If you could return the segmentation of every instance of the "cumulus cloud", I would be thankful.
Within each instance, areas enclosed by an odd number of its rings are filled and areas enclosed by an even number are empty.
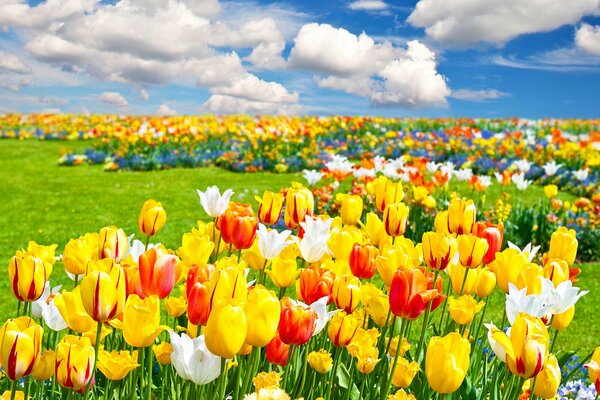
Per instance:
[[[117,92],[104,92],[98,96],[98,100],[99,100],[106,103],[116,105],[122,107],[126,106],[128,105],[128,101],[126,100],[124,96]]]
[[[177,115],[177,111],[174,111],[176,110],[170,108],[167,104],[162,104],[157,108],[156,113],[160,115],[172,116]]]
[[[227,95],[254,101],[268,100],[269,102],[282,103],[295,103],[299,101],[299,96],[297,92],[289,93],[285,87],[275,82],[267,82],[260,79],[253,75],[249,74],[243,78],[234,82],[229,86],[212,88],[211,93]]]
[[[78,15],[80,16],[87,12],[91,12],[96,4],[96,0],[47,0],[33,7],[27,4],[26,0],[4,0],[0,5],[0,27],[6,28],[19,28],[38,29],[42,30],[50,28],[55,29],[60,23]]]
[[[387,10],[388,6],[385,2],[378,0],[358,0],[354,1],[348,5],[348,8],[352,10],[378,11]]]
[[[417,107],[437,106],[446,104],[446,98],[450,93],[445,77],[438,73],[435,53],[418,41],[409,41],[406,48],[393,46],[389,41],[377,42],[365,33],[357,36],[347,30],[333,27],[327,24],[307,24],[301,29],[296,37],[288,61],[290,67],[308,70],[327,75],[316,77],[319,87],[334,89],[369,98],[374,105]]]
[[[594,26],[587,24],[583,24],[576,30],[575,41],[577,47],[583,50],[588,53],[596,56],[600,56],[600,26]]]
[[[479,90],[467,89],[458,89],[452,91],[450,97],[462,100],[476,102],[483,102],[491,100],[495,100],[501,98],[509,96],[509,94],[495,89],[483,89]]]
[[[226,95],[214,94],[203,104],[202,109],[210,112],[224,114],[239,114],[243,113],[254,114],[279,114],[288,115],[301,113],[303,109],[299,104],[284,104],[266,101],[256,101],[243,98],[230,96]]]
[[[13,72],[19,74],[30,74],[32,71],[30,66],[25,63],[16,56],[5,52],[0,50],[0,71]]]
[[[561,26],[576,23],[584,16],[598,13],[600,9],[598,0],[573,0],[567,1],[545,0],[512,0],[494,1],[468,0],[419,0],[414,10],[406,20],[413,26],[423,28],[429,37],[440,41],[464,45],[469,45],[481,42],[488,42],[498,45],[502,45],[520,35],[530,33],[551,31]]]

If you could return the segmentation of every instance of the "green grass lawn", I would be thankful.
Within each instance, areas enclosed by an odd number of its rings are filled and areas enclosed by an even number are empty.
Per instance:
[[[235,173],[216,168],[184,169],[144,172],[104,172],[101,166],[59,167],[57,162],[61,148],[80,150],[89,145],[83,142],[57,142],[2,140],[0,146],[0,262],[4,269],[15,251],[26,246],[30,239],[42,244],[59,244],[59,254],[68,240],[89,232],[97,232],[102,226],[115,225],[123,228],[127,234],[137,233],[138,213],[145,200],[152,198],[161,201],[167,213],[167,225],[155,238],[170,248],[178,248],[182,234],[195,226],[198,219],[206,219],[195,190],[217,184],[221,189],[232,188],[236,193],[236,200],[256,204],[253,197],[267,189],[276,190],[287,186],[294,180],[303,180],[298,174],[255,173],[251,174]],[[582,264],[579,286],[592,291],[579,302],[574,322],[559,338],[558,348],[576,350],[583,356],[600,344],[600,315],[593,310],[600,301],[600,279],[596,272],[600,264]],[[10,293],[7,274],[3,273],[0,282],[0,322],[15,313],[17,303]],[[498,292],[491,299],[489,317],[499,325],[504,296]],[[531,187],[521,195],[524,204],[533,204],[544,196],[542,187]],[[503,189],[494,184],[487,192],[486,203],[493,203]],[[57,263],[51,282],[66,283],[61,264]],[[462,191],[470,190],[465,183],[454,187]],[[561,193],[561,198],[571,200],[573,196]]]

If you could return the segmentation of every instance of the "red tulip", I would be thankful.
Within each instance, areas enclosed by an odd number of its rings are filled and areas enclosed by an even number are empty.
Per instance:
[[[421,313],[425,311],[431,301],[435,299],[438,294],[437,289],[428,289],[428,280],[424,273],[418,269],[407,269],[396,271],[392,280],[389,297],[390,309],[396,316],[410,320],[413,320],[419,317]]]
[[[502,221],[496,225],[488,222],[476,222],[473,226],[472,233],[481,238],[484,238],[488,244],[488,249],[483,259],[483,264],[489,264],[495,260],[497,251],[498,253],[501,249],[503,244],[503,239],[504,227]]]
[[[362,245],[355,243],[350,253],[349,260],[350,267],[353,275],[361,279],[369,279],[374,275],[376,267],[375,263],[375,259],[378,255],[378,251],[376,247],[372,245]]]
[[[280,339],[283,343],[297,345],[301,345],[307,342],[311,337],[314,331],[317,314],[312,308],[294,304],[288,297],[281,298],[281,311],[278,329]]]
[[[282,366],[286,366],[288,357],[289,350],[290,346],[282,341],[277,333],[276,333],[275,337],[267,344],[266,349],[266,358],[270,363]]]
[[[176,256],[158,251],[153,247],[141,255],[139,259],[139,274],[142,291],[145,297],[153,295],[157,295],[161,299],[167,297],[173,289],[175,282],[175,276],[177,260]]]

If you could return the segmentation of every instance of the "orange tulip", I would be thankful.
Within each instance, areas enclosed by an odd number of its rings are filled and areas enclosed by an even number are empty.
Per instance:
[[[375,260],[378,254],[378,250],[375,246],[367,244],[363,245],[356,243],[352,248],[349,259],[350,268],[355,277],[362,279],[369,279],[374,275],[376,267]]]
[[[396,316],[410,320],[418,318],[426,309],[431,301],[435,299],[438,295],[438,289],[428,289],[428,280],[424,273],[418,269],[397,270],[393,278],[389,293],[390,309]]]
[[[161,299],[167,297],[173,289],[175,282],[175,276],[177,260],[176,256],[151,248],[141,255],[139,259],[139,277],[143,294],[142,298],[146,296],[156,295]]]
[[[488,244],[488,249],[483,259],[483,264],[488,264],[494,261],[496,256],[496,252],[498,252],[502,249],[504,228],[502,221],[496,225],[488,222],[476,222],[472,228],[472,233],[481,238],[484,238]]]
[[[332,292],[333,283],[335,279],[335,274],[327,269],[316,265],[314,265],[304,269],[300,274],[300,293],[303,300],[309,304],[311,304],[324,297],[328,297],[328,304],[332,301],[331,290]]]
[[[275,337],[267,344],[265,353],[267,359],[270,363],[282,366],[286,366],[290,345],[283,342],[280,338],[278,333],[276,333]]]
[[[232,245],[239,249],[247,249],[251,247],[255,237],[258,223],[256,217],[245,215],[238,215],[234,213],[227,212],[221,217],[222,237],[224,242]]]
[[[307,342],[311,337],[314,331],[317,314],[312,308],[303,306],[299,304],[295,304],[287,297],[281,298],[281,312],[278,330],[280,339],[284,343],[294,345],[301,345]]]

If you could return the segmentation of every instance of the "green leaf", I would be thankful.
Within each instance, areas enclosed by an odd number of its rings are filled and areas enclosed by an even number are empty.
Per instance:
[[[461,399],[470,400],[477,400],[477,394],[475,388],[472,383],[469,377],[467,376],[460,387],[459,386],[459,391]]]

